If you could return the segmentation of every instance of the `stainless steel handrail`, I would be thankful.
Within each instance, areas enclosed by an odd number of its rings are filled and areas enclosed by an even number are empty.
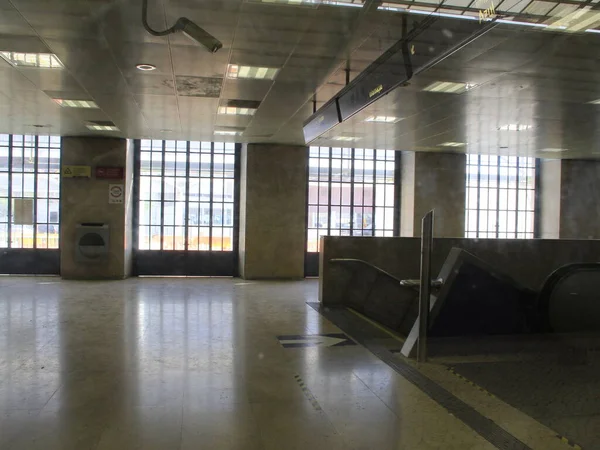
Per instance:
[[[367,266],[389,277],[397,282],[401,285],[403,280],[401,280],[395,276],[384,270],[367,261],[359,259],[351,258],[334,258],[329,260],[329,262],[334,263],[359,263]]]

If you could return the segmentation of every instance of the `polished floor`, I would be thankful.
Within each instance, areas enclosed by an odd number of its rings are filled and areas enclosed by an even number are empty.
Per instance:
[[[160,450],[282,450],[491,449],[495,447],[361,346],[282,348],[278,336],[341,332],[305,303],[317,301],[317,281],[285,282],[248,282],[232,279],[146,278],[115,282],[78,282],[49,278],[0,278],[0,450],[35,449],[54,450]],[[551,430],[527,419],[514,419],[504,427],[513,427],[532,448],[567,449]],[[457,379],[433,364],[426,367],[430,377],[475,405],[481,413],[500,410],[480,400],[466,383],[457,384]]]

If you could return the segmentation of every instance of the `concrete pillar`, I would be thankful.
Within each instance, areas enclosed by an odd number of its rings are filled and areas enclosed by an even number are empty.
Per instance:
[[[62,142],[61,162],[64,173],[65,166],[89,166],[91,170],[91,178],[68,178],[63,174],[60,212],[61,216],[61,277],[73,279],[123,279],[131,275],[132,249],[132,240],[133,146],[129,140],[114,138],[76,137],[63,137]],[[83,223],[104,223],[110,227],[109,246],[109,254],[105,261],[99,262],[81,262],[76,255],[76,237],[77,225]],[[96,179],[95,174],[96,167],[124,167],[124,180]],[[122,203],[109,203],[109,185],[122,185],[124,189],[124,198]]]
[[[420,236],[421,230],[421,219],[430,209],[435,209],[434,237],[463,237],[465,229],[466,163],[466,154],[422,152],[403,152],[401,162],[402,166],[401,175],[402,188],[401,193],[401,229],[400,235],[404,237],[413,237]]]
[[[580,239],[600,239],[600,161],[590,160],[546,160],[541,163],[540,199],[541,203],[541,221],[540,225],[542,238]]]
[[[239,269],[241,277],[247,279],[291,279],[304,277],[305,238],[306,234],[306,204],[308,152],[306,147],[271,144],[246,144],[242,146],[241,161],[240,216],[239,245]]]

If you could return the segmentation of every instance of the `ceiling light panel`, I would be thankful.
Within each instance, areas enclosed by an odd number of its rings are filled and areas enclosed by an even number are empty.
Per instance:
[[[53,99],[54,102],[63,107],[78,108],[96,109],[100,107],[93,101],[89,100],[80,100],[58,99]]]
[[[475,87],[475,84],[469,83],[460,83],[452,82],[438,81],[429,85],[423,89],[423,91],[440,93],[459,94],[463,93]]]
[[[233,79],[241,78],[246,79],[255,79],[274,80],[278,73],[280,69],[276,68],[262,67],[239,65],[233,64],[229,64],[227,71],[227,77]]]
[[[336,136],[338,137],[333,137],[332,140],[336,141],[340,141],[347,142],[356,141],[361,139],[360,137],[346,136]]]
[[[524,131],[532,129],[533,127],[532,125],[522,124],[507,124],[498,128],[498,130],[503,131]]]
[[[227,115],[254,115],[256,111],[256,109],[250,108],[236,107],[224,106],[220,106],[218,109],[218,114]]]
[[[466,145],[466,143],[458,142],[447,142],[440,144],[440,146],[447,147],[462,147]]]
[[[222,130],[215,130],[214,133],[215,135],[228,136],[236,136],[240,134],[241,133],[236,131]]]
[[[59,69],[63,68],[63,64],[55,54],[47,53],[29,53],[5,51],[0,51],[0,56],[10,64],[17,67],[31,67],[44,68]]]
[[[587,103],[591,104],[595,104],[600,105],[600,99],[596,99],[598,100],[594,100]]]
[[[116,126],[104,125],[91,124],[87,124],[86,127],[91,130],[96,131],[120,131]]]
[[[393,116],[371,116],[364,120],[366,121],[364,122],[383,123],[396,123],[403,119],[402,118]]]

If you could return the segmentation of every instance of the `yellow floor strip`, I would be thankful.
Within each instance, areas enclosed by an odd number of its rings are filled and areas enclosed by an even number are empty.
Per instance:
[[[556,437],[561,440],[564,444],[568,445],[574,449],[577,450],[583,450],[581,446],[577,444],[574,443],[567,438],[563,436],[557,435]]]
[[[360,313],[351,308],[346,308],[352,313],[366,321],[394,339],[404,344],[405,339],[400,336],[384,326],[379,324]]]
[[[493,398],[496,398],[494,394],[491,393],[475,383],[456,372],[453,367],[448,367],[448,371],[457,377],[474,387],[480,391]]]
[[[473,387],[484,393],[492,398],[496,398],[496,396],[475,383],[456,372],[453,367],[448,367],[448,371]],[[564,436],[556,435],[557,438],[561,440],[564,444],[568,445],[575,450],[584,450],[580,445],[574,443]]]

